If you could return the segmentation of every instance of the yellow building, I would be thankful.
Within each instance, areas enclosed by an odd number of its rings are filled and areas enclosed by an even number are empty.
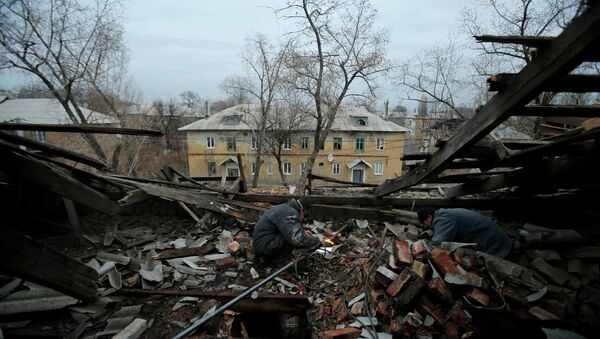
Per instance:
[[[339,111],[331,130],[315,162],[312,173],[341,180],[369,183],[381,183],[386,179],[401,175],[402,163],[400,159],[404,152],[404,142],[407,128],[397,125],[363,109],[355,107],[343,107]],[[179,129],[187,133],[189,171],[191,176],[237,176],[239,172],[236,156],[237,152],[241,154],[246,178],[250,181],[255,167],[256,139],[253,126],[259,111],[257,106],[247,105],[237,105]],[[312,150],[314,141],[313,132],[310,127],[315,125],[309,121],[283,144],[282,167],[288,183],[294,183],[303,171],[306,161]],[[259,180],[260,185],[280,185],[281,181],[275,158],[264,151]],[[315,119],[308,116],[307,120]]]

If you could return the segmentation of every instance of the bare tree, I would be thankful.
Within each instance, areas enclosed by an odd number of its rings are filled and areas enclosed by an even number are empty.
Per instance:
[[[166,102],[162,100],[155,100],[152,105],[155,115],[155,124],[164,135],[167,149],[174,149],[178,147],[178,128],[181,127],[181,120],[182,114],[175,99],[171,98]]]
[[[263,148],[266,135],[269,116],[282,82],[282,70],[289,43],[284,45],[277,50],[270,44],[265,36],[260,33],[248,38],[242,59],[249,73],[245,76],[237,75],[227,77],[222,86],[230,95],[241,94],[248,96],[259,105],[260,111],[260,115],[248,114],[245,116],[254,120],[251,124],[257,142],[256,146],[255,163],[256,165],[252,181],[252,187],[256,187],[261,169]]]
[[[285,18],[297,21],[299,30],[294,33],[295,44],[292,49],[286,65],[291,69],[290,80],[294,89],[302,92],[314,105],[314,117],[316,124],[314,132],[314,147],[306,163],[306,172],[298,181],[299,192],[304,192],[310,174],[321,145],[324,143],[344,99],[349,96],[374,96],[376,76],[390,69],[385,53],[388,43],[388,34],[384,31],[375,30],[375,22],[377,13],[367,0],[339,1],[296,0],[288,2],[287,6],[279,11]]]
[[[73,123],[88,123],[86,117],[82,112],[80,105],[75,94],[79,86],[88,83],[95,83],[104,77],[116,58],[122,58],[126,53],[123,41],[123,29],[120,21],[119,12],[120,2],[113,0],[101,0],[85,3],[73,0],[52,0],[46,1],[13,0],[0,2],[0,41],[1,51],[0,68],[9,68],[24,71],[40,79],[64,108]],[[83,134],[85,140],[100,159],[106,159],[106,155],[93,135]]]
[[[200,107],[203,103],[203,101],[199,94],[195,91],[187,90],[178,95],[181,97],[182,102],[185,107],[190,108]]]

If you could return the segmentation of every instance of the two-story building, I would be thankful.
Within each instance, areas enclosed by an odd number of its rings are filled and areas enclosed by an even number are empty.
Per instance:
[[[385,120],[361,108],[353,107],[342,107],[339,112],[315,162],[312,173],[318,175],[354,182],[380,183],[401,173],[403,165],[399,157],[403,156],[405,135],[408,129]],[[235,176],[239,174],[236,154],[241,154],[246,178],[250,178],[257,165],[255,161],[257,140],[255,132],[256,118],[249,119],[247,115],[259,116],[258,106],[248,105],[237,105],[181,128],[187,135],[189,172],[191,176]],[[303,172],[314,144],[313,130],[315,125],[313,116],[307,116],[307,122],[302,129],[294,132],[293,136],[283,141],[282,168],[287,182],[295,182]],[[276,185],[281,183],[276,159],[264,151],[259,180],[262,185]]]

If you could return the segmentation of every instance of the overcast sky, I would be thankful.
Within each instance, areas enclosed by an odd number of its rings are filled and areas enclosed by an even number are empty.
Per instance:
[[[241,72],[240,54],[248,35],[258,32],[266,34],[275,39],[285,33],[290,24],[283,20],[278,20],[272,9],[285,5],[283,0],[237,0],[215,1],[180,0],[175,1],[159,0],[127,0],[125,4],[124,23],[126,31],[126,43],[130,51],[129,70],[136,84],[142,92],[146,102],[159,98],[177,97],[179,93],[188,90],[196,91],[203,97],[215,100],[226,96],[218,86],[227,75]],[[390,32],[389,58],[403,59],[434,43],[460,34],[460,13],[467,1],[427,0],[372,0],[372,4],[379,12],[378,26]],[[393,88],[389,80],[384,80],[380,82],[382,88],[381,99],[389,99],[392,105],[399,103],[401,94]],[[0,88],[14,88],[20,84],[20,79],[3,74],[0,83]]]

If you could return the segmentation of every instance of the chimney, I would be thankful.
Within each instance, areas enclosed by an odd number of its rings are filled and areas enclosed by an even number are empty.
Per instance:
[[[210,115],[210,107],[208,101],[209,100],[205,100],[205,117],[211,116]]]
[[[386,100],[384,103],[384,119],[387,120],[388,120],[389,116],[389,101]]]

